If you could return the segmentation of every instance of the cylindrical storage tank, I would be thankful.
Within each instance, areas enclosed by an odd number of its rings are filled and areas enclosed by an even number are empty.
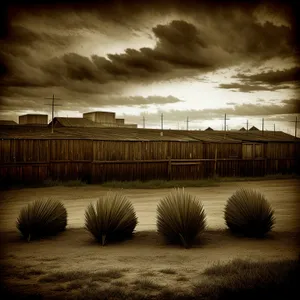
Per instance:
[[[36,114],[29,114],[25,115],[19,116],[19,124],[48,124],[48,115]]]
[[[91,112],[89,113],[85,113],[83,114],[83,118],[85,118],[97,123],[106,124],[116,124],[115,115],[115,113],[113,112]]]

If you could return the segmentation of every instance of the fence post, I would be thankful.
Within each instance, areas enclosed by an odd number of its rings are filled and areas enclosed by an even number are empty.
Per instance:
[[[93,169],[95,169],[94,160],[95,160],[94,153],[94,146],[95,144],[93,139],[92,141],[92,154],[90,166],[89,170],[90,172],[90,183],[94,183],[95,170]]]
[[[168,157],[168,180],[171,180],[172,178],[172,168],[171,157]]]
[[[217,143],[215,149],[215,153],[214,168],[214,178],[216,178],[217,174]]]
[[[267,159],[265,156],[264,163],[264,176],[268,175],[267,174]]]

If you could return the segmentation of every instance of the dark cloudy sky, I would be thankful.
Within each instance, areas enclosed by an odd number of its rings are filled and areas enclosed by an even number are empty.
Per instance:
[[[0,118],[18,120],[18,115],[29,113],[50,113],[49,100],[45,99],[53,94],[60,98],[57,102],[63,106],[56,107],[56,116],[81,116],[85,112],[97,110],[115,111],[118,117],[125,117],[127,123],[137,123],[142,127],[142,115],[146,120],[146,127],[160,128],[160,113],[164,114],[165,128],[185,128],[189,116],[189,129],[204,129],[208,126],[222,130],[224,113],[228,113],[228,129],[243,127],[248,118],[250,126],[261,127],[261,119],[265,117],[265,129],[271,130],[276,122],[276,129],[293,133],[295,116],[300,113],[299,90],[300,67],[296,42],[295,16],[291,5],[274,2],[251,1],[247,4],[241,2],[210,2],[199,4],[195,1],[118,1],[98,1],[98,4],[84,3],[27,5],[11,4],[7,7],[7,31],[2,32],[0,54],[1,65]]]

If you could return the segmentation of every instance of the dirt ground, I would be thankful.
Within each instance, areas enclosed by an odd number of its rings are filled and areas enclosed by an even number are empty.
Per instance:
[[[300,224],[299,217],[300,197],[300,180],[271,180],[269,181],[263,181],[235,182],[221,183],[220,187],[185,188],[185,190],[196,196],[202,201],[207,217],[207,223],[209,228],[225,228],[223,216],[223,212],[227,199],[235,192],[238,187],[253,188],[263,193],[271,204],[275,211],[276,217],[275,231],[298,231]],[[50,197],[62,201],[66,208],[68,213],[68,228],[84,228],[84,216],[85,210],[90,202],[96,202],[99,196],[103,195],[110,189],[95,185],[88,185],[79,187],[61,187],[35,188],[5,191],[0,193],[0,231],[6,231],[15,230],[15,223],[21,207],[34,200],[43,197]],[[138,220],[137,231],[146,230],[156,230],[156,208],[159,200],[169,193],[170,189],[124,189],[123,192],[132,202],[137,214]]]
[[[257,182],[221,183],[221,187],[195,188],[185,188],[188,192],[199,197],[203,204],[207,217],[207,229],[200,238],[201,242],[190,249],[184,249],[179,246],[166,245],[156,233],[156,208],[159,200],[168,193],[170,189],[144,190],[123,190],[124,194],[132,201],[139,221],[134,239],[115,244],[109,244],[103,247],[96,243],[88,232],[84,230],[84,213],[88,204],[95,201],[108,190],[98,186],[68,187],[59,187],[13,190],[1,192],[0,212],[1,226],[1,263],[14,270],[16,275],[12,275],[9,279],[10,284],[16,284],[25,286],[35,286],[39,284],[39,280],[46,274],[59,271],[82,271],[95,272],[103,270],[120,269],[126,270],[121,280],[134,288],[134,281],[140,278],[150,278],[164,287],[179,286],[183,289],[189,288],[203,277],[201,273],[204,269],[218,262],[226,262],[235,258],[251,260],[266,260],[293,259],[298,257],[299,251],[298,233],[300,232],[299,201],[300,192],[298,180],[273,180]],[[272,234],[265,240],[233,237],[225,228],[223,213],[224,207],[229,196],[233,194],[239,186],[244,187],[254,188],[263,193],[269,201],[275,211],[276,222]],[[68,223],[67,230],[58,236],[40,241],[35,241],[28,243],[20,240],[15,225],[16,219],[22,206],[40,197],[50,197],[61,200],[65,204],[68,214]],[[53,283],[44,283],[40,288],[58,289]],[[32,275],[26,275],[25,270],[32,270]],[[100,284],[109,286],[113,281]],[[164,269],[173,269],[165,273]]]

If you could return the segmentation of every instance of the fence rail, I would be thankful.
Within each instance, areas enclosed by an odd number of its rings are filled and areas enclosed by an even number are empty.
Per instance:
[[[268,158],[244,159],[236,158],[218,158],[216,159],[172,159],[150,160],[128,160],[106,161],[76,160],[60,160],[21,162],[16,162],[2,163],[0,166],[0,173],[1,181],[16,182],[40,182],[49,178],[53,179],[68,180],[79,179],[94,183],[98,183],[113,180],[139,180],[162,179],[168,180],[175,179],[202,179],[218,175],[222,177],[243,176],[262,176],[279,173],[296,173],[299,168],[299,159],[291,158],[282,158],[278,159]]]

